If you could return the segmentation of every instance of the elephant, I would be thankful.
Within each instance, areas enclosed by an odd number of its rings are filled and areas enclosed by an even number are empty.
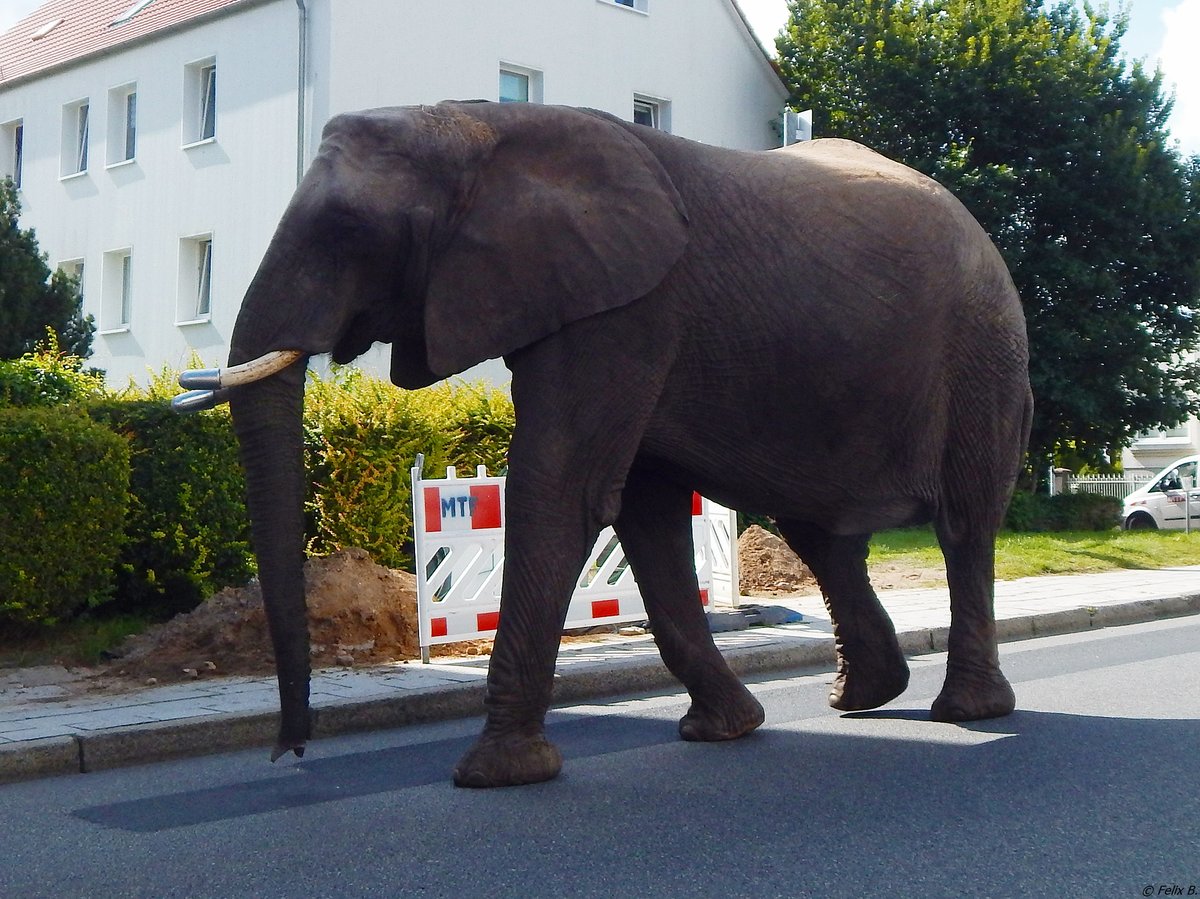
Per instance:
[[[533,783],[556,777],[564,761],[544,731],[561,632],[574,583],[601,528],[613,524],[639,585],[662,660],[691,696],[677,731],[687,741],[741,738],[764,722],[764,709],[726,664],[709,631],[693,566],[690,513],[694,490],[728,507],[769,517],[817,577],[834,626],[837,666],[829,702],[837,710],[873,709],[901,695],[910,675],[892,623],[873,590],[866,567],[869,536],[880,529],[932,522],[945,558],[952,616],[944,684],[930,711],[934,720],[956,722],[1006,715],[1016,706],[1014,692],[1000,669],[993,604],[995,539],[1019,474],[1032,414],[1026,327],[1020,298],[997,248],[960,202],[934,181],[853,142],[827,138],[765,152],[720,149],[582,108],[450,101],[431,106],[382,108],[337,115],[325,127],[319,149],[284,213],[237,314],[227,368],[183,374],[183,386],[201,388],[206,405],[229,400],[247,481],[248,509],[279,678],[281,721],[273,758],[303,751],[310,736],[309,646],[304,609],[302,407],[307,359],[320,353],[346,364],[378,342],[391,344],[390,379],[403,388],[419,388],[498,356],[509,366],[516,421],[509,454],[501,610],[487,677],[484,730],[452,771],[459,786],[486,787]]]

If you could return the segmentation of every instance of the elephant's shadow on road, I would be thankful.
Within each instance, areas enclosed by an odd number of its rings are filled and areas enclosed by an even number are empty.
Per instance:
[[[1102,803],[1092,814],[1118,813],[1124,802],[1137,804],[1146,781],[1193,783],[1195,758],[1200,756],[1200,721],[1112,718],[1020,710],[1005,718],[959,725],[973,733],[998,735],[984,744],[958,743],[940,738],[859,736],[808,731],[768,725],[748,737],[730,743],[688,744],[678,740],[672,721],[623,715],[558,715],[547,731],[567,759],[563,775],[551,784],[474,794],[502,797],[537,789],[548,804],[585,801],[588,790],[609,789],[622,793],[636,782],[631,801],[654,805],[658,784],[719,783],[730,797],[765,779],[776,785],[779,799],[793,806],[816,803],[829,796],[854,795],[858,811],[868,813],[872,802],[897,802],[893,789],[902,789],[907,806],[938,814],[942,800],[979,804],[1026,802],[1034,809],[1059,798],[1077,808]],[[450,790],[450,767],[473,739],[465,737],[301,760],[285,774],[77,809],[73,816],[108,828],[147,833],[440,784]],[[843,715],[841,721],[892,719],[928,720],[928,711],[897,709]],[[668,769],[649,766],[636,750],[672,744]],[[600,756],[610,756],[601,776],[571,777]],[[864,784],[885,783],[889,791],[863,791]],[[324,748],[319,741],[309,749],[316,756]],[[609,776],[627,766],[627,777]]]

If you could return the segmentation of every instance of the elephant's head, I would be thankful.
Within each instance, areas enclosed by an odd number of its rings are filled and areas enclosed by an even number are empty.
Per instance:
[[[628,303],[652,291],[682,254],[687,237],[683,205],[663,167],[630,127],[603,114],[553,107],[467,103],[377,110],[338,116],[327,125],[320,150],[287,209],[246,295],[235,326],[228,369],[183,375],[184,386],[222,388],[216,399],[229,398],[246,473],[253,534],[279,678],[283,720],[273,759],[293,749],[300,756],[310,731],[308,707],[309,649],[302,578],[304,477],[301,420],[306,358],[329,352],[338,363],[352,360],[377,341],[392,343],[392,379],[403,387],[418,387],[542,340],[572,322]]]

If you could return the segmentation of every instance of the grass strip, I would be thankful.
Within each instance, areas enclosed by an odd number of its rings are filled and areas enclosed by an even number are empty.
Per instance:
[[[1157,569],[1178,566],[1200,565],[1200,530],[1189,534],[1179,531],[1112,531],[1101,532],[1001,533],[996,545],[996,576],[1000,581],[1054,574],[1082,574],[1124,569]],[[870,562],[945,570],[934,532],[926,527],[881,532],[872,538]]]

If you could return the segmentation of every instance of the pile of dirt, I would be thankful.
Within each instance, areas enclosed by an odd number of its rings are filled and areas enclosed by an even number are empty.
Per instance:
[[[776,595],[793,593],[816,586],[815,578],[809,569],[781,538],[757,525],[752,525],[743,532],[738,540],[738,554],[741,591],[742,595]]]
[[[309,559],[304,567],[313,668],[378,664],[420,658],[415,576],[378,565],[361,549],[349,549],[327,557]],[[225,589],[193,610],[127,640],[118,657],[100,674],[147,681],[169,682],[214,675],[257,675],[275,671],[259,584],[255,581],[246,587]],[[810,571],[779,537],[753,525],[738,540],[742,595],[762,596],[817,592],[817,585]],[[937,576],[937,572],[872,571],[876,587],[915,586]],[[433,655],[477,655],[490,652],[491,641],[477,640],[433,648]],[[593,635],[566,637],[570,640],[604,639]]]
[[[415,576],[375,564],[364,550],[350,548],[327,557],[309,559],[304,566],[313,667],[344,666],[420,658]],[[227,588],[192,610],[126,641],[120,651],[120,657],[110,666],[109,673],[142,679],[175,680],[212,674],[259,674],[275,670],[259,583],[253,582],[244,588]]]

